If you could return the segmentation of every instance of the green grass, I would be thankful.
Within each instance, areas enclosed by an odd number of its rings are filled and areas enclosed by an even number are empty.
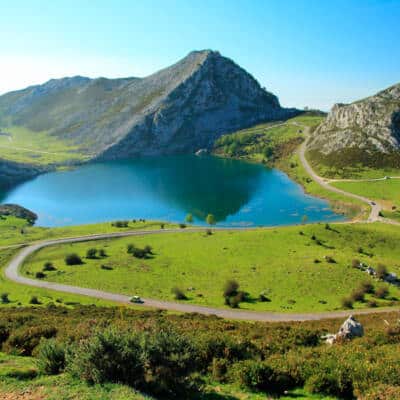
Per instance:
[[[28,243],[34,241],[56,238],[79,236],[88,235],[95,233],[105,233],[120,232],[138,229],[147,230],[156,229],[160,228],[161,223],[157,221],[135,222],[130,221],[127,228],[119,228],[112,226],[112,222],[105,222],[93,224],[59,227],[51,228],[43,227],[29,226],[26,220],[10,216],[0,218],[0,250],[6,246]],[[176,224],[165,223],[165,228],[177,227]]]
[[[31,226],[28,225],[26,220],[10,216],[0,218],[0,293],[8,293],[11,301],[9,304],[0,304],[0,307],[4,306],[11,307],[13,306],[28,305],[32,296],[37,296],[42,304],[46,305],[50,303],[63,304],[69,304],[78,303],[82,304],[115,305],[115,303],[103,301],[87,297],[55,292],[53,291],[25,286],[9,281],[4,278],[3,269],[7,263],[18,251],[18,246],[12,247],[15,245],[26,244],[34,241],[45,240],[56,238],[89,235],[95,233],[105,233],[120,232],[138,229],[148,230],[160,228],[160,223],[152,221],[148,222],[139,222],[133,223],[131,220],[127,228],[115,228],[110,222],[104,223],[67,227],[53,228],[46,228]],[[164,228],[176,227],[176,225],[166,223]],[[61,303],[57,301],[61,299]]]
[[[378,181],[348,182],[333,182],[332,185],[346,191],[367,197],[376,201],[381,202],[384,207],[390,211],[393,207],[400,208],[400,179],[389,179]]]
[[[23,274],[32,277],[36,272],[41,271],[45,262],[51,261],[58,270],[47,273],[46,280],[100,289],[113,292],[173,301],[172,287],[178,287],[184,290],[188,298],[188,303],[225,308],[222,293],[224,284],[229,279],[236,279],[243,290],[250,294],[250,301],[241,304],[241,308],[250,310],[295,312],[306,311],[321,311],[341,309],[341,298],[349,295],[362,282],[369,279],[367,275],[351,267],[352,260],[356,258],[376,266],[378,262],[387,265],[390,271],[400,273],[398,261],[400,257],[400,231],[395,227],[382,224],[348,225],[336,223],[330,231],[321,224],[238,232],[215,232],[211,237],[201,233],[176,233],[160,234],[144,237],[113,239],[87,243],[66,244],[46,248],[33,255],[23,266]],[[131,243],[139,247],[150,245],[154,250],[154,258],[141,260],[127,254],[126,246]],[[85,259],[86,250],[91,247],[104,248],[108,257],[93,260]],[[67,253],[77,252],[84,260],[84,264],[79,266],[66,266],[64,259]],[[258,302],[258,295],[265,290],[272,302]],[[397,298],[400,294],[398,289],[391,287],[389,298]],[[332,256],[337,263],[327,263],[325,256]],[[364,308],[366,303],[355,303],[356,308]],[[391,301],[379,301],[380,305],[389,305]],[[102,270],[101,265],[109,266],[111,270]],[[364,254],[360,254],[358,247],[363,247]],[[312,235],[316,236],[317,240],[312,240]]]
[[[85,150],[67,141],[51,135],[46,132],[35,132],[23,127],[12,126],[1,129],[11,136],[0,135],[0,142],[1,158],[12,161],[37,165],[60,164],[75,162],[87,161],[92,155]]]
[[[344,195],[325,189],[313,180],[307,173],[299,159],[298,154],[294,154],[290,157],[279,162],[278,167],[285,171],[290,177],[301,185],[308,194],[328,200],[331,205],[333,210],[336,212],[345,214],[349,218],[367,218],[370,208],[371,207],[360,201]]]
[[[46,306],[52,304],[68,306],[72,306],[76,304],[114,305],[115,303],[92,298],[89,297],[57,292],[40,288],[36,288],[15,283],[5,278],[4,273],[4,269],[6,265],[17,252],[17,249],[0,250],[0,293],[7,293],[9,297],[10,302],[6,304],[0,303],[0,307],[9,307],[30,306],[30,301],[32,296],[36,296],[40,301],[41,305]]]
[[[299,125],[306,125],[312,127],[317,125],[321,122],[322,118],[313,116],[300,116],[281,123],[268,123],[256,125],[256,126],[223,136],[216,141],[214,152],[218,155],[226,157],[235,157],[257,162],[262,162],[271,164],[279,158],[285,157],[293,151],[303,139],[303,127]]]

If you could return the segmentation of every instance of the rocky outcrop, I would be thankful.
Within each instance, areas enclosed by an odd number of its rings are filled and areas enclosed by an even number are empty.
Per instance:
[[[43,85],[34,86],[21,91],[9,93],[0,97],[0,126],[7,124],[22,126],[33,131],[44,131],[68,141],[82,151],[92,154],[96,159],[113,159],[146,155],[177,153],[192,153],[201,148],[209,149],[218,136],[261,122],[287,118],[297,113],[295,109],[283,109],[276,96],[263,89],[255,79],[231,60],[214,51],[194,51],[177,63],[145,78],[112,79],[76,77],[50,81]]]
[[[47,167],[34,166],[29,164],[19,163],[8,161],[0,158],[0,188],[4,189],[9,187],[16,183],[24,181],[32,178],[51,169]]]
[[[324,338],[328,344],[332,344],[338,341],[345,340],[349,340],[353,339],[357,337],[362,337],[364,334],[364,330],[362,324],[357,321],[351,314],[346,321],[342,325],[339,330],[337,334],[330,334],[325,336]]]
[[[326,119],[314,132],[311,139],[308,144],[308,148],[319,152],[323,154],[329,154],[348,148],[361,149],[365,152],[378,152],[387,154],[398,151],[400,147],[400,84],[397,84],[370,97],[353,103],[348,105],[338,104],[334,106]]]

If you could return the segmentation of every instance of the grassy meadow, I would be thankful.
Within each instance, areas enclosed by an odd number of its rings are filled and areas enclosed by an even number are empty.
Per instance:
[[[15,126],[12,126],[0,129],[6,134],[0,135],[0,143],[1,157],[6,160],[37,165],[46,165],[81,162],[89,160],[92,156],[88,151],[67,141],[51,135],[44,131],[36,132],[23,127]]]
[[[400,179],[384,179],[386,180],[372,181],[348,182],[332,182],[332,185],[346,191],[370,198],[380,203],[386,209],[390,211],[400,208]]]
[[[123,238],[52,246],[41,250],[28,259],[22,269],[24,275],[34,278],[47,262],[51,262],[57,270],[44,272],[46,280],[104,290],[112,292],[166,300],[174,300],[173,288],[177,287],[185,293],[188,303],[226,308],[222,294],[226,281],[234,278],[239,284],[241,289],[249,294],[248,300],[240,304],[240,309],[289,312],[337,310],[342,308],[341,299],[348,296],[363,282],[370,280],[377,288],[384,284],[372,280],[364,273],[352,267],[352,260],[357,259],[374,266],[381,262],[391,271],[400,273],[400,249],[397,245],[400,239],[400,233],[397,227],[380,224],[333,225],[317,224],[274,229],[260,229],[249,231],[215,231],[211,234],[182,232],[152,235],[145,237]],[[354,308],[368,307],[368,300],[376,300],[379,306],[398,304],[399,290],[390,286],[390,292],[386,299],[375,299],[373,295],[367,295],[365,302],[354,302]],[[153,253],[148,259],[139,259],[126,252],[129,243],[140,249],[150,245]],[[82,265],[66,265],[65,256],[72,253],[78,254],[83,261]],[[89,248],[103,249],[107,256],[90,259],[85,256]],[[263,292],[270,301],[260,301],[259,296]]]

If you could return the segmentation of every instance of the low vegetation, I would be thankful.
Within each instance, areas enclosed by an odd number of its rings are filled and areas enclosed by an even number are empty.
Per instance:
[[[71,309],[49,307],[45,309],[16,309],[0,310],[0,342],[4,353],[0,353],[0,393],[31,388],[41,385],[40,390],[50,390],[58,382],[65,382],[66,390],[73,390],[78,385],[82,391],[80,399],[89,392],[93,393],[91,399],[104,398],[96,393],[106,389],[114,390],[131,390],[131,396],[149,395],[153,398],[170,398],[172,393],[188,399],[220,398],[225,399],[260,399],[270,395],[303,399],[351,399],[355,397],[369,399],[396,399],[390,395],[400,391],[398,374],[400,333],[397,312],[359,317],[364,327],[365,337],[328,346],[320,339],[323,334],[337,331],[342,320],[327,320],[299,323],[253,323],[235,322],[197,315],[171,315],[161,312],[141,312],[125,309],[89,307],[78,307]],[[378,385],[384,385],[386,397],[373,397]]]

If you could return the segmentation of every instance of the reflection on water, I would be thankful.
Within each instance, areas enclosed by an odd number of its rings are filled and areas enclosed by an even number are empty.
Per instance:
[[[277,225],[298,223],[306,213],[309,221],[342,219],[333,213],[324,201],[304,195],[300,187],[288,179],[286,175],[276,170],[269,170],[262,166],[239,161],[212,157],[180,156],[165,156],[92,164],[83,166],[71,171],[55,172],[43,175],[18,186],[4,195],[1,202],[21,204],[39,214],[38,225],[54,226],[133,218],[158,219],[181,222],[187,213],[192,213],[197,223],[201,223],[208,213],[213,213],[220,225]]]

